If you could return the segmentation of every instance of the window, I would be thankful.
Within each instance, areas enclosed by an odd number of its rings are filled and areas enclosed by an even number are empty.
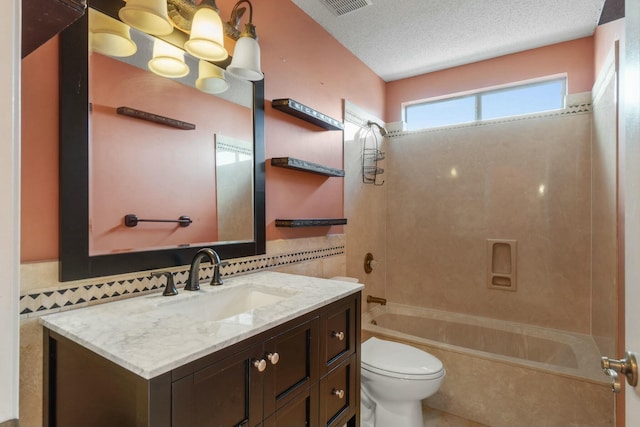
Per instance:
[[[457,124],[547,111],[564,108],[564,103],[566,92],[566,77],[562,77],[529,83],[521,84],[495,89],[479,91],[461,96],[453,96],[430,101],[423,101],[409,104],[404,107],[404,115],[408,130],[413,130]]]

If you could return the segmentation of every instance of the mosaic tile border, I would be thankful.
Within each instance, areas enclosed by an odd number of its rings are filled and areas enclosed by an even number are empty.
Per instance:
[[[43,290],[27,291],[20,295],[20,318],[36,317],[59,311],[82,307],[129,297],[143,295],[158,291],[163,288],[166,279],[154,277],[150,274],[155,271],[141,272],[140,276],[126,279],[108,280],[103,283],[79,284]],[[255,257],[234,259],[229,261],[220,268],[222,277],[230,277],[234,275],[260,271],[283,266],[322,259],[345,254],[345,245],[339,245],[330,247]],[[185,284],[188,277],[188,266],[178,270],[169,269],[174,276],[174,280],[177,287]],[[213,266],[201,266],[200,273],[200,279],[204,281],[212,278]]]
[[[412,131],[389,131],[388,138],[394,138],[403,136],[437,132],[455,129],[473,127],[486,126],[495,124],[549,117],[571,115],[571,114],[590,113],[594,110],[590,102],[584,102],[567,106],[565,109],[546,112],[523,115],[490,120],[481,121],[441,127],[424,129]]]

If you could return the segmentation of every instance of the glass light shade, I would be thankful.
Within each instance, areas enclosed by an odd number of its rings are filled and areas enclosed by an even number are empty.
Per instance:
[[[236,44],[231,64],[227,68],[227,72],[231,73],[234,76],[244,80],[257,81],[262,80],[264,76],[261,70],[260,61],[260,48],[258,42],[253,38],[245,36],[246,37],[240,37]]]
[[[184,60],[184,52],[178,48],[158,39],[154,40],[153,55],[152,59],[149,61],[148,66],[151,71],[160,76],[171,78],[178,78],[186,76],[189,72],[189,68]]]
[[[204,60],[199,60],[199,77],[196,81],[196,87],[203,92],[211,94],[215,94],[224,92],[230,87],[224,76],[224,70]]]
[[[173,26],[168,16],[167,5],[167,0],[128,0],[126,5],[119,10],[118,15],[121,20],[132,27],[149,34],[156,35],[169,35],[173,30]]]
[[[133,55],[137,51],[137,47],[131,38],[129,26],[115,19],[113,19],[89,7],[89,18],[90,44],[92,51],[102,54],[117,57],[125,57]]]
[[[186,50],[192,55],[200,59],[211,61],[222,61],[228,57],[228,53],[224,46],[222,21],[219,15],[214,9],[207,7],[200,7],[196,12],[193,18],[190,38],[184,45]]]

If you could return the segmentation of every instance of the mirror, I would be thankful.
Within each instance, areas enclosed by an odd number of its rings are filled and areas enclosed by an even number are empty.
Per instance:
[[[199,67],[196,59],[185,57],[193,73],[177,81],[155,75],[136,66],[132,57],[126,63],[88,50],[88,14],[63,32],[61,38],[60,221],[61,225],[60,280],[71,280],[189,264],[196,251],[203,247],[213,247],[223,259],[261,254],[265,252],[264,195],[264,81],[251,82],[229,79],[230,89],[220,98],[183,85],[193,83]],[[181,123],[192,121],[196,129],[177,129],[126,115],[118,115],[118,106],[153,114]],[[117,16],[117,11],[124,3],[119,0],[92,0],[89,5],[111,16]],[[163,95],[145,96],[133,94],[133,88],[144,82],[148,82]],[[140,39],[148,36],[131,32],[139,51],[150,56],[153,41],[146,45]],[[144,222],[143,219],[176,219],[189,216],[189,224]],[[134,227],[126,227],[125,216],[135,213],[140,222]],[[129,83],[120,86],[125,71],[134,75]],[[93,69],[97,64],[109,66],[108,71]],[[160,100],[165,97],[170,102],[163,106]]]
[[[229,85],[224,92],[213,95],[196,88],[203,71],[208,71],[197,59],[149,35],[136,30],[94,9],[89,8],[89,102],[90,106],[89,211],[90,222],[89,253],[93,255],[146,250],[190,244],[209,245],[215,242],[253,241],[253,168],[244,166],[253,160],[252,83],[227,75],[226,80],[216,79]],[[167,63],[171,65],[167,70],[187,74],[177,78],[169,78],[149,72],[152,66],[163,68]],[[172,49],[176,57],[155,56],[158,45],[163,49]],[[211,183],[210,194],[197,195],[203,183]],[[127,33],[132,38],[126,42],[127,50],[115,49],[123,44]],[[123,28],[122,37],[114,38],[113,33]],[[244,230],[240,230],[238,221],[242,221]],[[221,195],[219,189],[229,189]],[[108,43],[115,39],[122,43]]]

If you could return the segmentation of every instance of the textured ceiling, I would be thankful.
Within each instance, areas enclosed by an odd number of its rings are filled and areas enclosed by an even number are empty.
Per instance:
[[[605,0],[338,0],[338,3],[370,4],[342,15],[337,16],[326,3],[335,3],[335,0],[291,0],[366,64],[386,82],[543,46],[588,36],[594,33]]]

